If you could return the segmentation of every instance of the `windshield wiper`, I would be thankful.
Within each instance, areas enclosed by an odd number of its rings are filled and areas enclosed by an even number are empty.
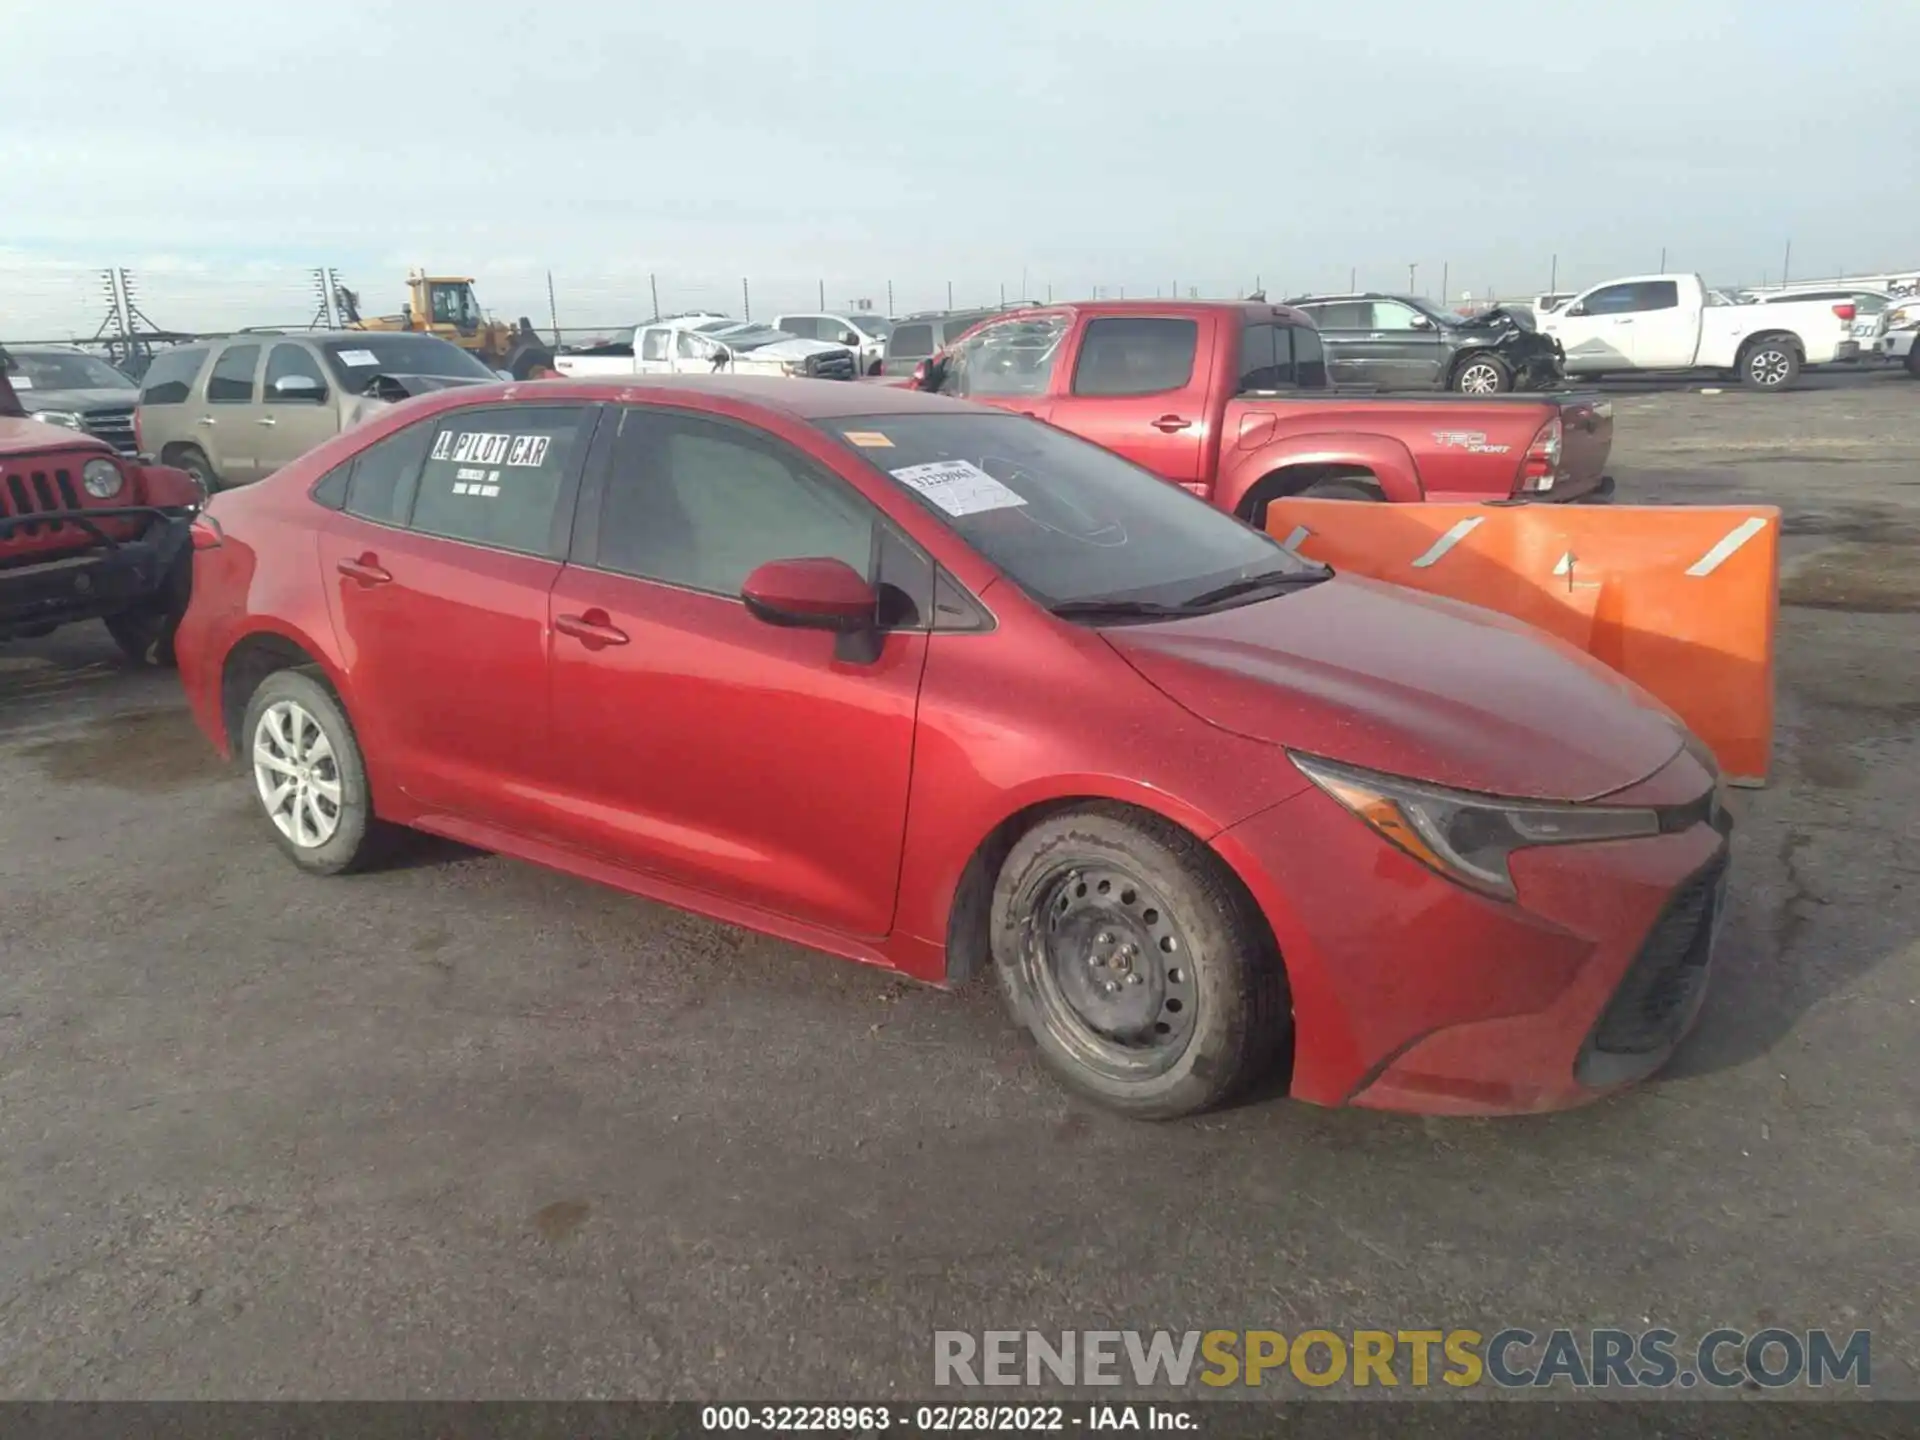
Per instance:
[[[1318,583],[1332,577],[1332,568],[1319,565],[1312,570],[1300,571],[1292,570],[1266,572],[1237,579],[1189,598],[1179,608],[1189,612],[1263,591],[1280,591]]]
[[[1192,609],[1185,605],[1169,605],[1150,602],[1120,599],[1089,598],[1058,603],[1050,607],[1051,613],[1064,618],[1105,618],[1128,619],[1176,618],[1191,615]]]

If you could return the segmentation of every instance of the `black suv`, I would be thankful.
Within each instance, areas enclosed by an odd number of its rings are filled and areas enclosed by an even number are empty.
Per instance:
[[[1285,302],[1309,315],[1322,334],[1334,383],[1369,386],[1384,390],[1450,390],[1471,394],[1551,389],[1562,383],[1564,354],[1557,340],[1539,333],[1531,315],[1498,307],[1470,317],[1447,312],[1423,299],[1400,295],[1368,294],[1299,297]]]

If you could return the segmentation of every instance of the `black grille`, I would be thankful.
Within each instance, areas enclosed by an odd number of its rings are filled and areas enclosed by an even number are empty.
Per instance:
[[[850,350],[840,349],[808,356],[807,363],[807,373],[815,378],[852,381],[857,376],[857,359]]]
[[[70,471],[63,469],[51,470],[15,470],[6,474],[0,484],[0,519],[14,519],[51,512],[79,510],[81,502]],[[58,520],[10,526],[0,534],[0,543],[13,536],[34,536],[42,532],[57,533],[66,528],[69,523]]]
[[[1725,861],[1724,855],[1678,890],[1649,935],[1601,1017],[1588,1044],[1588,1056],[1635,1057],[1654,1056],[1671,1047],[1692,1014],[1706,977]]]
[[[137,451],[135,438],[132,406],[99,408],[85,412],[82,417],[82,425],[85,432],[107,442],[123,455],[134,455]]]

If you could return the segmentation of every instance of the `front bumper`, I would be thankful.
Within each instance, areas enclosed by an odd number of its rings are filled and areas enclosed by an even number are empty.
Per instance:
[[[1730,824],[1716,804],[1685,829],[1640,840],[1523,850],[1512,859],[1518,902],[1491,900],[1443,879],[1386,842],[1321,791],[1310,790],[1229,830],[1219,841],[1224,852],[1257,868],[1251,884],[1275,928],[1293,991],[1296,1029],[1293,1093],[1310,1102],[1437,1114],[1490,1115],[1551,1111],[1587,1103],[1654,1073],[1669,1058],[1698,1016],[1723,903]],[[1683,753],[1661,773],[1608,803],[1672,803],[1712,785],[1707,770]]]
[[[1920,330],[1905,329],[1890,332],[1880,338],[1879,345],[1879,352],[1884,358],[1903,360],[1908,357],[1913,348],[1916,335],[1920,335]]]
[[[162,599],[175,604],[170,588],[181,584],[191,546],[189,516],[157,513],[137,538],[123,541],[107,540],[78,551],[0,569],[0,639],[118,613],[150,600]],[[103,512],[90,510],[87,517],[97,522]],[[35,516],[43,522],[60,516]]]

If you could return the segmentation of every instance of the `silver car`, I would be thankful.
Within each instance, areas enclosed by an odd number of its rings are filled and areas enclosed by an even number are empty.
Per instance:
[[[206,493],[259,481],[354,424],[374,409],[429,390],[498,380],[499,376],[463,350],[435,336],[414,332],[243,333],[165,351],[155,356],[144,376],[134,423],[141,452],[190,472]]]

